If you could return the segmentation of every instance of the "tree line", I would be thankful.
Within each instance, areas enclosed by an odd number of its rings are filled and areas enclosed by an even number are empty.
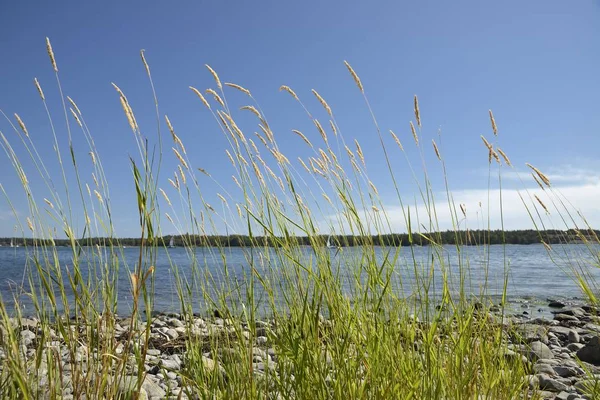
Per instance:
[[[156,246],[168,246],[173,237],[173,246],[178,247],[184,246],[201,247],[239,247],[262,246],[278,247],[285,243],[291,243],[302,246],[324,246],[328,240],[333,247],[347,247],[358,246],[366,244],[378,246],[400,246],[440,244],[455,245],[516,244],[538,244],[543,242],[547,244],[574,243],[585,241],[598,242],[600,231],[594,230],[581,231],[573,230],[547,230],[543,231],[531,230],[515,230],[511,231],[493,230],[479,230],[457,231],[448,230],[439,232],[427,233],[399,233],[368,236],[345,235],[281,236],[254,236],[234,234],[230,235],[195,235],[189,234],[170,236],[157,237],[145,240],[145,245]],[[114,238],[92,237],[79,239],[74,242],[79,246],[140,246],[143,241],[139,238]],[[0,246],[18,245],[23,246],[43,245],[50,246],[71,246],[71,241],[67,239],[44,239],[8,237],[0,239]]]

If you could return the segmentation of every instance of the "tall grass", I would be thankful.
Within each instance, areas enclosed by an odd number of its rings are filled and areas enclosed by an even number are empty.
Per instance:
[[[35,238],[27,253],[25,281],[21,288],[35,308],[24,313],[18,296],[13,309],[0,302],[1,330],[0,392],[4,398],[59,398],[65,385],[71,385],[73,396],[116,398],[123,395],[121,382],[128,376],[136,377],[130,396],[140,393],[146,372],[147,351],[153,347],[155,261],[168,223],[180,232],[189,260],[184,266],[170,262],[186,333],[183,370],[177,372],[186,396],[204,398],[411,398],[420,399],[537,398],[524,379],[529,367],[507,349],[509,329],[488,313],[488,253],[484,236],[478,246],[484,260],[485,285],[473,289],[470,283],[472,261],[461,246],[474,243],[464,206],[454,202],[440,136],[427,146],[418,101],[414,96],[414,121],[407,126],[414,143],[382,130],[369,103],[367,89],[349,63],[345,64],[371,118],[396,201],[409,234],[410,247],[378,248],[371,238],[394,233],[390,214],[368,172],[368,162],[358,141],[345,135],[330,105],[316,90],[312,92],[324,110],[313,110],[289,87],[281,86],[291,107],[296,102],[314,126],[313,132],[273,132],[265,113],[248,90],[236,84],[222,83],[216,71],[207,66],[216,88],[204,91],[190,88],[226,139],[229,147],[223,159],[235,168],[236,192],[228,191],[196,164],[175,129],[177,123],[161,113],[154,93],[157,127],[141,130],[131,104],[117,83],[113,86],[135,140],[138,154],[130,159],[130,183],[135,190],[141,243],[135,264],[127,265],[115,228],[109,184],[92,132],[76,102],[63,95],[56,58],[48,40],[48,49],[64,114],[54,120],[39,82],[35,81],[53,136],[56,161],[43,160],[35,145],[39,132],[29,131],[19,116],[10,135],[0,132],[1,143],[27,198],[28,216],[20,229]],[[229,232],[248,233],[252,245],[243,248],[247,266],[244,276],[232,270],[226,245],[195,251],[223,225]],[[450,210],[459,268],[453,271],[447,249],[440,241],[439,207]],[[490,162],[490,182],[503,178],[498,163],[510,168],[508,156],[484,139]],[[258,372],[254,362],[258,337],[266,337],[277,363]],[[312,155],[297,160],[295,154],[283,154],[277,138],[295,134]],[[356,236],[359,244],[352,252],[342,246],[333,250],[325,247],[325,238],[330,234]],[[23,347],[19,334],[27,317],[35,317],[37,336],[33,351]],[[117,319],[119,285],[131,287],[130,319]],[[67,266],[59,258],[53,226],[70,240],[71,258]],[[541,204],[524,191],[523,200],[536,224],[542,222]],[[199,309],[205,316],[217,309],[223,328],[208,332],[216,325],[197,320]],[[86,139],[90,157],[75,151],[70,138],[75,131]],[[419,198],[404,199],[398,182],[413,179]],[[585,292],[596,301],[583,265],[574,268]],[[563,208],[569,219],[568,202],[545,181],[544,189],[556,196],[552,204]],[[404,156],[410,176],[396,176],[391,160]],[[241,113],[253,113],[258,127],[244,128],[235,121]],[[247,97],[247,104],[236,110],[226,95],[234,90]],[[51,198],[41,200],[29,184],[33,179],[45,185]],[[432,174],[441,174],[445,186],[442,199],[431,183]],[[219,194],[203,192],[202,180],[210,180],[223,189]],[[425,258],[417,255],[415,235],[428,243]],[[163,161],[172,157],[179,165],[164,178]],[[510,264],[505,261],[502,308],[506,299]],[[211,259],[221,260],[222,271],[210,273],[208,265]],[[81,246],[95,237],[108,237],[102,246]],[[151,70],[142,51],[142,61],[154,94]],[[60,174],[54,177],[46,166],[51,162],[60,166]],[[299,246],[298,236],[308,236],[311,247]],[[80,172],[93,169],[90,187]],[[119,270],[128,270],[129,282],[119,281]],[[499,134],[490,111],[492,134]],[[71,371],[64,371],[64,358],[72,363]],[[412,166],[413,153],[420,159],[417,167]],[[9,205],[13,195],[2,189]],[[535,175],[543,181],[544,174],[534,169]]]

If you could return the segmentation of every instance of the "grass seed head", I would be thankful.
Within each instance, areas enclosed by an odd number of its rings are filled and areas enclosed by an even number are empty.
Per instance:
[[[18,123],[18,124],[25,135],[27,138],[29,135],[27,129],[24,123],[20,117],[16,112],[14,115]]]
[[[420,109],[419,108],[418,98],[417,95],[414,95],[414,112],[416,120],[418,126],[421,127]]]
[[[38,92],[40,96],[43,101],[45,100],[45,96],[43,91],[41,87],[37,78],[34,78],[34,82],[38,91]]]
[[[312,89],[312,92],[319,101],[321,104],[325,109],[329,115],[330,116],[332,116],[332,111],[330,107],[323,97],[319,94],[316,90]]]
[[[210,110],[211,108],[210,104],[208,102],[201,92],[197,89],[195,87],[189,86],[189,87],[201,100],[204,105]]]
[[[206,68],[209,70],[213,77],[219,89],[222,89],[222,85],[220,80],[217,74],[214,69],[207,64],[205,64]]]
[[[344,61],[344,63],[351,75],[359,89],[362,93],[364,93],[364,89],[362,83],[360,79],[354,70],[351,66],[347,61]]]
[[[52,66],[55,72],[58,72],[58,68],[56,62],[52,46],[49,38],[47,36],[46,38],[46,42],[47,52],[49,56]]]

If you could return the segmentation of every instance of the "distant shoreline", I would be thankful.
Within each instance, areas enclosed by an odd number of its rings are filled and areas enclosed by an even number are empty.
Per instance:
[[[595,230],[577,231],[547,230],[543,231],[529,230],[514,230],[510,231],[492,230],[470,230],[466,231],[448,231],[429,233],[399,233],[369,236],[337,235],[329,235],[323,234],[311,237],[303,236],[273,237],[264,237],[233,234],[229,235],[169,235],[155,238],[152,242],[146,240],[144,244],[148,246],[168,247],[172,238],[174,247],[281,247],[282,243],[310,246],[324,246],[329,238],[332,247],[352,247],[367,244],[378,246],[407,246],[414,245],[425,246],[432,243],[450,245],[464,245],[468,246],[502,244],[581,244],[586,241],[599,243],[600,231]],[[51,240],[45,239],[10,237],[0,238],[0,247],[23,246],[71,246],[71,241],[67,239],[57,239]],[[77,246],[139,246],[143,243],[140,238],[122,238],[88,237],[75,240]]]

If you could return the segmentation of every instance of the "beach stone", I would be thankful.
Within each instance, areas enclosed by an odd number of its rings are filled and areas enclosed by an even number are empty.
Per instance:
[[[118,381],[117,391],[118,395],[124,398],[128,398],[132,396],[137,388],[137,376],[125,376],[118,378],[113,378]],[[142,387],[139,391],[137,399],[142,400],[148,400],[148,396],[146,390]]]
[[[564,308],[565,306],[565,304],[564,303],[559,301],[553,300],[554,301],[550,301],[550,304],[549,302],[548,307],[555,308]]]
[[[584,344],[580,343],[570,343],[566,348],[572,352],[576,352],[585,346]]]
[[[157,383],[149,379],[146,379],[143,384],[142,387],[146,392],[149,399],[149,400],[162,399],[166,396],[166,394],[165,390],[160,387]]]
[[[555,375],[555,372],[552,366],[544,363],[540,363],[538,362],[533,366],[533,370],[536,374],[540,374]]]
[[[554,355],[547,345],[539,341],[535,341],[526,346],[524,346],[525,354],[530,361],[536,361],[540,359],[553,359]]]
[[[532,324],[524,324],[519,327],[518,332],[522,341],[526,343],[539,341],[542,342],[548,342],[548,337],[545,328],[541,326]]]
[[[561,313],[560,314],[556,314],[554,317],[554,319],[562,322],[578,322],[580,321],[578,317]]]
[[[537,374],[538,379],[539,383],[539,388],[543,390],[547,390],[553,392],[557,392],[566,391],[568,388],[568,386],[552,378],[546,374]]]
[[[600,384],[600,381],[596,379],[583,379],[576,382],[575,381],[574,387],[578,393],[582,394],[586,394],[591,389],[598,388]]]
[[[174,329],[170,328],[172,329],[167,329],[166,332],[164,332],[169,338],[170,340],[174,340],[178,338],[179,337],[179,333]]]
[[[169,321],[169,325],[174,328],[185,327],[185,325],[181,320],[177,319],[172,319]]]
[[[214,371],[215,367],[216,369],[217,364],[213,359],[203,356],[202,358],[202,362],[205,369],[209,371]]]
[[[147,355],[152,356],[159,356],[161,355],[161,351],[158,349],[147,349],[146,352]]]
[[[26,329],[20,332],[20,338],[21,344],[26,346],[30,346],[36,338],[36,334],[29,330],[30,329]]]
[[[175,361],[171,359],[162,359],[160,362],[160,366],[168,370],[180,370],[181,368],[181,363]]]
[[[580,318],[586,316],[586,312],[580,307],[574,307],[572,308],[565,309],[558,312],[557,313],[557,314],[561,314],[573,316]]]
[[[576,354],[578,358],[582,361],[588,362],[588,363],[596,365],[600,365],[600,339],[598,336],[594,336],[582,349],[578,350]]]
[[[267,341],[268,343],[268,338],[264,336],[258,336],[256,339],[257,346],[258,345],[266,345]]]
[[[595,334],[600,333],[600,325],[595,324],[591,323],[588,323],[584,325],[583,328],[585,331],[591,332]]]
[[[564,378],[567,378],[584,374],[584,372],[581,368],[569,366],[560,365],[558,366],[554,366],[553,368],[553,372],[557,375]]]
[[[568,334],[568,339],[569,343],[579,343],[580,341],[580,337],[577,331],[571,329]]]

